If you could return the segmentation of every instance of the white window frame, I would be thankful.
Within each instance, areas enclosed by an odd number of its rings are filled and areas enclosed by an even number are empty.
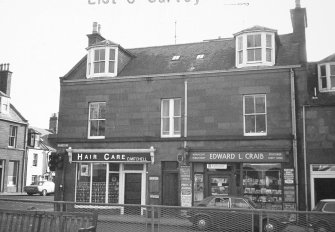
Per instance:
[[[161,137],[181,137],[181,107],[182,101],[181,103],[181,98],[173,98],[169,99],[161,99]],[[174,105],[175,101],[180,101],[180,115],[175,115],[174,109]],[[163,103],[167,101],[168,102],[169,108],[168,115],[166,116],[163,115]],[[164,130],[163,132],[163,121],[164,119],[168,119],[169,121],[169,131],[166,132],[168,132],[167,134]],[[176,118],[179,118],[180,124],[180,131],[175,132],[175,127],[174,123]]]
[[[91,139],[104,139],[105,137],[105,135],[92,136],[90,135],[91,133],[91,122],[94,121],[106,121],[106,118],[103,118],[91,119],[91,106],[95,105],[93,104],[98,104],[100,108],[100,104],[105,104],[105,111],[106,109],[106,102],[90,102],[89,104],[88,111],[89,109],[88,116],[88,138]],[[106,131],[106,125],[105,127],[105,133]],[[106,112],[105,113],[106,115]]]
[[[246,33],[236,36],[235,40],[236,54],[236,58],[235,63],[237,68],[247,67],[254,66],[258,66],[262,65],[267,66],[271,66],[275,65],[275,33],[269,32],[249,32],[251,33]],[[259,47],[248,47],[247,40],[248,36],[254,36],[256,35],[261,35],[261,46]],[[252,61],[248,61],[248,50],[252,50],[257,49],[261,49],[261,58],[260,60]],[[268,48],[269,49],[271,49],[271,61],[267,61],[267,56],[266,56]],[[267,39],[266,41],[267,36],[271,36],[270,45],[270,47],[267,46]]]
[[[243,130],[244,136],[263,136],[267,135],[267,107],[266,94],[246,94],[248,95],[243,95]],[[265,132],[246,132],[246,116],[250,116],[248,115],[256,115],[254,116],[261,115],[265,115]],[[246,114],[245,111],[246,107],[245,102],[245,98],[247,97],[251,97],[251,96],[255,98],[256,97],[263,96],[264,98],[264,104],[265,112],[263,113],[256,113],[255,111],[252,113]],[[255,106],[255,100],[254,102],[254,108]]]
[[[331,92],[335,91],[335,84],[334,87],[331,87],[331,78],[332,76],[335,82],[335,73],[332,75],[330,66],[335,66],[335,62],[331,62],[329,63],[324,63],[318,64],[318,77],[319,91],[322,92]],[[321,76],[321,66],[325,66],[326,74],[326,76]],[[322,79],[323,77],[326,78],[326,88],[322,88]]]
[[[8,146],[14,148],[17,146],[17,138],[18,130],[18,126],[12,125],[10,125],[9,130],[9,141]],[[11,141],[13,141],[13,145],[12,143]]]
[[[117,71],[118,51],[118,47],[116,46],[101,46],[97,47],[93,47],[88,50],[87,61],[87,72],[86,74],[87,78],[102,77],[116,77],[117,75]],[[100,60],[104,62],[104,72],[95,73],[94,71],[95,55],[95,51],[100,50],[104,48],[105,54],[104,60]],[[110,61],[114,61],[114,72],[109,72],[109,69]],[[114,59],[110,59],[110,51],[114,49],[115,54]]]

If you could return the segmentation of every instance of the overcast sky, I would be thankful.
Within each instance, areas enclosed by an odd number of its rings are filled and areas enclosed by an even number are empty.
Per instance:
[[[48,128],[49,117],[54,113],[58,113],[59,99],[59,77],[63,76],[86,54],[87,40],[86,35],[92,33],[92,23],[96,20],[101,26],[101,33],[105,38],[117,43],[126,48],[131,48],[175,44],[175,24],[176,26],[177,43],[188,43],[223,37],[232,37],[234,33],[251,26],[260,25],[278,30],[279,34],[292,33],[292,28],[289,10],[295,7],[295,0],[0,0],[0,63],[10,63],[10,69],[12,73],[11,102],[29,122],[32,126],[44,128]],[[335,30],[334,21],[335,0],[301,0],[301,6],[307,8],[308,27],[307,32],[307,53],[309,61],[318,61],[335,52]]]

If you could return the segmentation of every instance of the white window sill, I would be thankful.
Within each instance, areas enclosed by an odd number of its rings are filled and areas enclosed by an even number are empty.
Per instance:
[[[105,139],[105,136],[89,136],[88,139]]]

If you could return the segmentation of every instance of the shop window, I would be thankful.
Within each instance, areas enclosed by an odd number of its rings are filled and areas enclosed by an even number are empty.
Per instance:
[[[263,208],[276,209],[282,209],[282,201],[283,201],[281,166],[280,164],[243,164],[243,182],[244,196],[248,198]]]
[[[18,162],[14,161],[9,161],[8,166],[8,179],[7,186],[15,186],[17,185],[18,173]]]
[[[94,103],[89,103],[89,111],[88,134],[88,138],[97,139],[101,139],[105,138],[105,122],[106,118],[105,115],[106,107],[106,103],[104,102],[92,102]]]
[[[106,164],[98,164],[94,163],[93,165],[92,180],[92,198],[91,202],[104,203],[105,203],[106,189]]]
[[[78,164],[77,178],[76,195],[76,201],[79,202],[90,202],[90,183],[91,169],[90,164]]]
[[[162,99],[161,104],[161,136],[164,137],[180,137],[181,135],[181,101],[180,97],[175,99]]]
[[[195,174],[194,175],[194,201],[197,202],[198,202],[204,199],[204,175],[199,173]]]
[[[16,147],[17,139],[17,132],[18,128],[19,127],[15,126],[10,125],[9,134],[9,147]]]
[[[244,121],[244,135],[247,136],[253,136],[266,135],[267,133],[267,123],[266,100],[266,95],[264,94],[259,94],[255,95],[247,95],[243,96],[243,103],[244,107],[243,111]]]

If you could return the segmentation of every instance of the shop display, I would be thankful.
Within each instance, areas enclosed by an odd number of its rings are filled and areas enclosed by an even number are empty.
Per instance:
[[[92,185],[92,202],[99,203],[105,203],[106,187],[106,183],[104,182],[93,182]]]
[[[119,203],[119,180],[118,175],[114,174],[110,174],[110,179],[109,186],[108,199],[108,203]]]
[[[243,182],[244,196],[247,197],[257,204],[263,208],[270,209],[282,209],[283,196],[281,175],[279,170],[243,170]]]
[[[80,182],[77,184],[76,195],[76,201],[79,202],[89,202],[90,192],[90,183],[88,182]]]

